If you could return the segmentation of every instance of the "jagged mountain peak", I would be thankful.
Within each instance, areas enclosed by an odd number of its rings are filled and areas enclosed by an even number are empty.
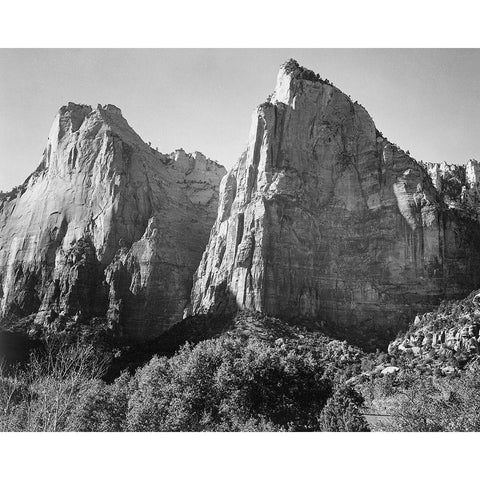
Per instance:
[[[418,162],[380,133],[365,108],[318,75],[291,60],[281,66],[273,95],[255,110],[247,149],[230,172],[198,151],[189,154],[180,148],[167,155],[157,151],[131,128],[118,107],[69,104],[61,108],[53,124],[41,166],[14,197],[2,198],[0,209],[0,319],[34,317],[39,324],[82,318],[100,318],[126,338],[141,340],[160,333],[179,320],[188,298],[192,275],[199,262],[187,311],[196,314],[221,314],[238,310],[252,310],[290,320],[298,318],[358,343],[373,347],[391,339],[415,313],[430,309],[442,299],[460,297],[480,285],[479,163],[473,160],[463,167],[431,166]],[[82,298],[95,298],[88,306]],[[202,255],[212,223],[209,242]]]
[[[217,220],[213,228],[208,246],[196,274],[192,297],[192,313],[216,313],[234,310],[255,310],[269,315],[292,319],[301,317],[354,341],[370,345],[387,340],[406,325],[414,312],[429,309],[443,298],[465,295],[480,284],[480,226],[475,215],[454,205],[450,209],[447,197],[436,189],[427,169],[380,133],[365,108],[315,73],[290,60],[280,68],[274,94],[254,111],[247,150],[222,182]]]
[[[98,104],[95,109],[91,105],[85,104],[81,104],[73,102],[68,102],[67,104],[60,107],[58,111],[59,114],[62,115],[83,114],[84,116],[89,114],[95,110],[98,112],[104,111],[109,113],[118,115],[122,116],[122,112],[120,108],[112,104],[104,104],[106,105]]]
[[[59,330],[95,320],[129,341],[157,335],[181,318],[190,293],[193,272],[198,264],[216,213],[219,183],[226,169],[198,152],[186,155],[183,164],[151,147],[131,128],[118,107],[111,105],[93,107],[70,103],[60,108],[53,122],[40,166],[23,185],[0,198],[0,326],[17,325],[27,318],[39,325],[53,325]]]
[[[345,101],[353,103],[360,108],[362,106],[356,102],[352,102],[350,98],[333,85],[328,79],[324,79],[318,74],[313,71],[302,66],[295,59],[290,59],[281,65],[278,72],[274,91],[263,105],[279,102],[287,104],[295,108],[293,101],[296,95],[303,93],[306,89],[311,95],[314,91],[314,97],[318,97],[322,90],[326,88],[326,93],[331,95],[333,91],[345,96]]]
[[[99,103],[95,109],[91,105],[79,104],[72,102],[68,102],[68,104],[59,108],[57,115],[53,122],[53,128],[59,123],[59,134],[67,134],[77,132],[88,118],[93,116],[96,121],[102,121],[112,127],[114,127],[119,124],[125,127],[126,121],[123,117],[121,109],[112,104],[100,105]]]
[[[200,152],[186,153],[183,149],[179,149],[171,154],[165,154],[152,147],[151,142],[145,142],[128,123],[117,106],[109,104],[103,106],[99,104],[96,108],[86,105],[70,102],[60,108],[52,124],[48,138],[42,161],[42,170],[49,175],[57,176],[71,175],[72,169],[81,168],[90,170],[100,162],[116,157],[109,155],[105,155],[109,148],[122,145],[126,152],[132,148],[138,153],[137,157],[142,157],[142,161],[155,165],[159,161],[164,165],[176,168],[181,172],[188,169],[182,164],[189,163],[189,168],[202,170],[215,171],[220,178],[226,173],[223,166],[207,157]],[[77,157],[81,158],[81,162],[76,162]],[[92,148],[94,153],[86,151]],[[109,168],[105,164],[103,168]]]

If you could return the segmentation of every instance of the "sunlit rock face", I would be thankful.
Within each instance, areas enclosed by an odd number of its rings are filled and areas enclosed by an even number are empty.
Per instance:
[[[194,272],[199,262],[217,211],[219,183],[226,169],[199,153],[187,154],[181,149],[167,156],[148,146],[130,127],[119,109],[112,105],[92,107],[71,104],[61,108],[53,123],[41,164],[23,185],[0,197],[0,327],[9,328],[27,317],[39,324],[79,322],[94,318],[106,322],[125,341],[140,341],[154,337],[182,318],[183,309],[188,301]]]
[[[480,163],[472,158],[464,165],[450,165],[444,162],[440,164],[432,163],[422,163],[428,172],[436,189],[441,195],[443,200],[448,207],[463,211],[467,216],[479,218],[480,212]]]
[[[235,166],[222,180],[217,218],[195,277],[189,313],[218,313],[241,309],[251,309],[284,318],[300,318],[333,330],[346,338],[373,345],[390,338],[418,312],[425,311],[444,298],[462,296],[480,285],[480,228],[475,216],[445,200],[443,193],[427,169],[381,135],[366,110],[335,87],[290,60],[280,69],[274,94],[254,112],[247,149]]]

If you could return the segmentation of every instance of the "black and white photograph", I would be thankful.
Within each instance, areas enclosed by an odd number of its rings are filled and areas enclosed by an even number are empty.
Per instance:
[[[403,445],[390,447],[388,464],[404,457],[408,437],[421,446],[436,431],[440,442],[451,441],[448,432],[480,432],[480,49],[466,46],[363,46],[350,39],[349,46],[289,45],[286,29],[278,32],[281,45],[200,45],[190,38],[185,45],[81,45],[6,45],[0,53],[0,436],[37,443],[70,441],[135,443],[139,438],[154,449],[157,441],[227,442],[250,438],[258,444],[296,442],[307,431],[309,447],[331,442],[348,445],[399,438]],[[62,22],[57,35],[75,34]],[[341,454],[346,461],[353,448],[345,447]],[[341,468],[329,473],[341,479]]]

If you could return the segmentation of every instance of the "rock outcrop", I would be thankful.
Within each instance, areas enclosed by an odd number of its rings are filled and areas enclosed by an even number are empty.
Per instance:
[[[195,276],[189,312],[194,314],[227,312],[239,309],[253,310],[282,318],[303,318],[357,342],[373,346],[392,338],[418,312],[426,311],[444,299],[464,296],[480,284],[480,227],[475,214],[460,206],[461,187],[456,201],[449,200],[432,173],[433,168],[422,165],[382,135],[365,109],[331,84],[292,60],[281,67],[274,94],[255,110],[247,149],[236,165],[222,180],[218,213],[207,248]],[[467,176],[476,186],[476,164],[471,163],[466,169],[475,173]]]
[[[459,354],[463,354],[469,358],[473,356],[477,357],[480,353],[480,290],[471,293],[467,298],[457,301],[443,302],[435,311],[417,315],[406,333],[402,334],[389,344],[388,351],[391,355],[408,354],[415,356],[433,357],[432,353],[442,358],[451,358]]]
[[[134,342],[153,338],[181,319],[192,285],[192,276],[201,258],[217,209],[219,183],[226,170],[200,153],[186,154],[182,149],[165,156],[147,145],[130,127],[118,108],[112,105],[92,107],[71,103],[61,108],[53,123],[41,164],[23,185],[0,197],[0,328],[11,328],[27,318],[37,325],[54,325],[60,328],[85,321],[105,322],[123,341]]]
[[[440,164],[432,163],[422,163],[428,172],[436,189],[441,195],[443,200],[448,207],[463,211],[466,214],[473,218],[480,218],[480,163],[472,158],[464,165],[450,165],[444,162]]]

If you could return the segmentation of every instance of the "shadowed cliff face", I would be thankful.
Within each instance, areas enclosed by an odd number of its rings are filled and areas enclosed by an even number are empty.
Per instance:
[[[225,173],[224,168],[197,152],[191,155],[179,150],[169,155],[159,153],[144,143],[128,124],[117,107],[110,105],[95,108],[71,104],[61,108],[53,124],[41,164],[34,174],[21,186],[0,197],[0,327],[14,328],[28,318],[36,323],[60,328],[94,318],[110,326],[126,341],[139,341],[154,337],[179,320],[189,297],[193,273],[198,264],[217,210],[219,182]]]
[[[306,318],[357,342],[377,344],[390,338],[418,312],[427,310],[444,298],[462,296],[480,285],[480,227],[475,216],[457,205],[445,202],[441,191],[436,189],[427,169],[380,135],[367,111],[339,90],[292,61],[281,68],[273,96],[254,112],[248,147],[234,168],[222,180],[217,218],[194,281],[191,310],[193,314],[221,312],[238,309],[251,309],[282,318]]]

